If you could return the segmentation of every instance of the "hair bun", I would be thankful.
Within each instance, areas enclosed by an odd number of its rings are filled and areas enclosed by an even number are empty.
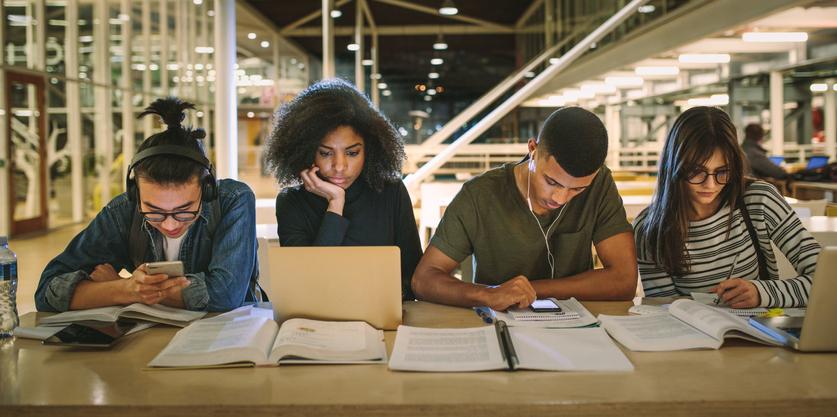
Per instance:
[[[197,140],[202,139],[206,137],[206,133],[204,129],[198,128],[194,130],[193,130],[189,133],[192,138]]]
[[[187,102],[175,97],[167,97],[158,99],[151,103],[137,118],[140,118],[149,114],[155,114],[159,116],[169,129],[177,128],[181,128],[181,122],[185,119],[185,109],[195,109],[194,104]]]

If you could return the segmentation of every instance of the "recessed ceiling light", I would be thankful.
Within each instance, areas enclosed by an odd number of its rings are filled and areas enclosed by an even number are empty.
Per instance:
[[[458,14],[458,9],[455,5],[452,0],[445,0],[442,4],[438,10],[440,14],[450,16]]]
[[[431,72],[428,74],[428,78],[432,79],[436,79],[440,76],[438,72]]]
[[[444,60],[441,58],[432,58],[429,62],[433,65],[440,65],[444,63]]]
[[[248,33],[247,37],[252,40],[256,39],[257,35],[257,34],[253,32],[249,32],[251,33]]]
[[[339,10],[339,9],[335,9],[331,11],[330,14],[332,18],[338,18],[342,16],[342,11]]]
[[[808,34],[805,32],[746,32],[742,34],[742,40],[746,42],[805,42],[808,38]]]

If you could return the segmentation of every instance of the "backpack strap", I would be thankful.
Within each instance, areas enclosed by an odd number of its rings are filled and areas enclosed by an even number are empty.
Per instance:
[[[745,203],[743,197],[741,197],[738,205],[742,215],[743,219],[757,256],[759,277],[758,280],[769,280],[766,259],[761,249],[756,231],[754,227]]]

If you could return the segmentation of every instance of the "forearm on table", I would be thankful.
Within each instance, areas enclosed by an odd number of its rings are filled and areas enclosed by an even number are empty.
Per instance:
[[[129,304],[131,302],[127,298],[125,293],[122,289],[121,282],[116,280],[112,281],[98,282],[87,280],[82,280],[76,286],[70,302],[69,310],[75,310],[95,308],[108,306]]]
[[[418,299],[442,304],[469,307],[485,305],[484,298],[485,286],[464,282],[441,270],[428,268],[423,270],[418,269],[412,280],[412,287],[415,294]]]

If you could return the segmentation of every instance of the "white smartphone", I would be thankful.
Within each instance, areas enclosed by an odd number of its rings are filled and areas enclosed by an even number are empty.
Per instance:
[[[182,261],[163,261],[161,262],[152,262],[146,264],[146,273],[150,275],[164,274],[170,277],[179,277],[184,275],[184,269]]]

